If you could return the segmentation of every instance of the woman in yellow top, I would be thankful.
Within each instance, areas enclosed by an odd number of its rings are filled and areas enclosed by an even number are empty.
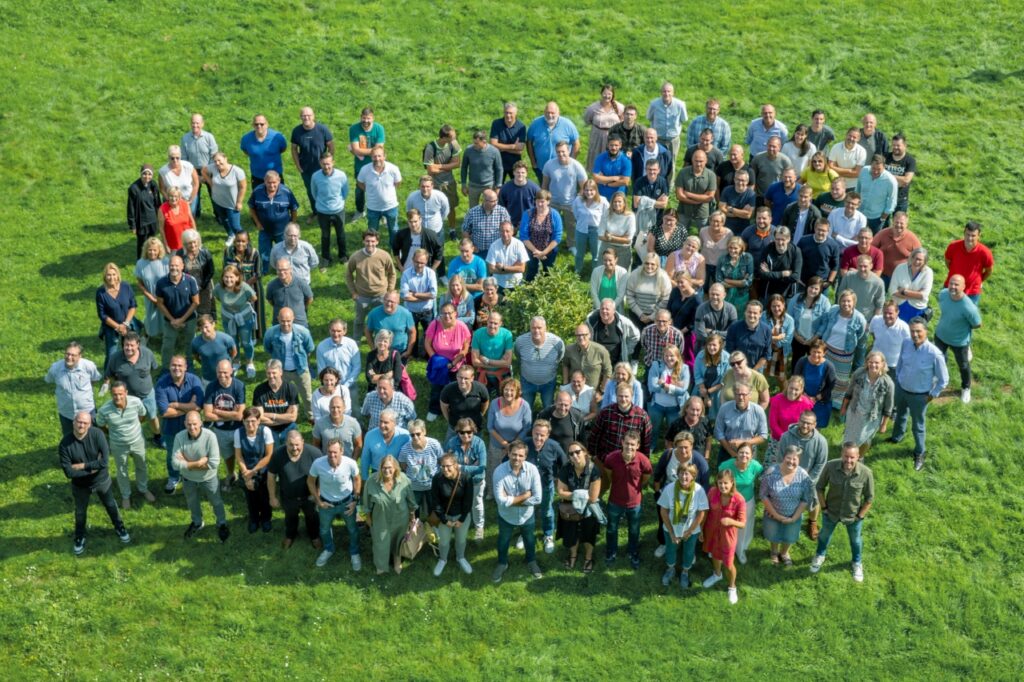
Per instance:
[[[830,191],[832,181],[838,177],[837,172],[828,167],[826,156],[821,150],[814,153],[809,164],[804,169],[800,176],[800,183],[809,185],[814,189],[815,197],[820,194]]]

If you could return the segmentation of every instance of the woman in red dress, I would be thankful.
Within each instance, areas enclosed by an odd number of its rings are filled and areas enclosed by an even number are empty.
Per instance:
[[[183,248],[182,235],[186,229],[196,229],[196,224],[188,203],[181,198],[181,191],[173,186],[167,193],[167,201],[160,206],[158,217],[160,232],[164,239],[164,243],[168,254]]]
[[[734,558],[737,545],[738,529],[744,527],[746,522],[746,507],[744,498],[735,488],[735,481],[731,471],[725,470],[719,473],[716,486],[709,494],[709,509],[703,529],[704,542],[703,549],[711,555],[714,573],[703,582],[703,588],[710,588],[722,579],[724,568],[729,580],[728,597],[731,604],[737,603],[738,599],[736,584],[737,573]]]

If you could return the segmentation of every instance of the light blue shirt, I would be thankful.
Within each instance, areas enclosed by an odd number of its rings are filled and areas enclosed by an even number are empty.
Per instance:
[[[371,429],[365,436],[363,449],[360,461],[360,476],[365,482],[371,472],[377,471],[381,462],[385,456],[390,455],[397,460],[401,450],[405,444],[409,443],[411,439],[407,430],[401,427],[397,427],[390,443],[386,443],[378,428]]]
[[[533,120],[527,130],[527,140],[532,146],[536,166],[542,169],[547,162],[556,157],[555,148],[558,142],[565,141],[570,145],[570,151],[579,138],[578,130],[570,119],[560,116],[553,127],[549,128],[543,115]]]
[[[768,439],[768,426],[766,414],[763,408],[755,402],[751,401],[745,411],[738,410],[734,401],[728,401],[721,406],[717,416],[714,435],[718,441],[727,440],[746,439],[758,436]]]
[[[76,414],[83,411],[90,412],[95,410],[92,382],[101,381],[102,377],[93,362],[84,358],[80,358],[76,366],[69,370],[64,361],[60,360],[51,365],[44,378],[45,383],[55,384],[55,390],[58,413],[65,418],[73,420]]]
[[[688,118],[685,102],[674,97],[667,106],[660,97],[651,101],[646,116],[651,125],[657,131],[659,139],[673,139],[679,136],[682,130],[682,125]]]
[[[955,301],[950,297],[948,289],[944,289],[937,295],[941,313],[935,331],[935,337],[950,346],[959,347],[968,346],[971,342],[972,330],[980,326],[982,321],[978,307],[968,296],[964,295],[959,301]]]
[[[534,507],[540,504],[542,497],[541,477],[538,468],[530,462],[524,462],[518,474],[513,473],[508,461],[502,463],[495,469],[493,477],[493,492],[499,516],[508,523],[517,526],[521,525],[534,516]],[[510,503],[514,497],[521,495],[529,490],[530,496],[522,504],[514,506]]]
[[[693,146],[699,144],[700,133],[709,127],[714,132],[714,145],[726,158],[731,144],[731,127],[721,116],[717,117],[713,123],[709,122],[706,115],[700,115],[691,121],[687,133],[687,147]]]
[[[940,353],[937,347],[929,341],[925,341],[920,347],[916,347],[912,339],[907,339],[903,344],[896,370],[897,385],[906,392],[920,394],[928,393],[933,397],[938,397],[947,384],[949,379],[944,355]]]
[[[283,258],[289,260],[292,266],[293,277],[309,285],[311,281],[311,270],[319,266],[319,259],[313,246],[307,241],[299,239],[294,250],[289,251],[284,240],[273,246],[270,256],[270,265],[276,270],[276,263]]]
[[[569,163],[563,166],[557,158],[552,158],[541,167],[544,176],[548,181],[548,190],[552,196],[551,203],[561,205],[569,205],[578,194],[580,186],[587,178],[587,173],[582,164],[574,159],[569,158]]]
[[[271,358],[286,363],[286,356],[291,353],[295,366],[296,373],[302,374],[308,371],[308,355],[315,350],[315,345],[308,329],[301,325],[293,322],[290,348],[285,345],[284,336],[279,325],[275,325],[266,331],[263,342],[264,348]]]
[[[331,174],[327,175],[321,170],[316,171],[312,176],[310,183],[310,190],[315,202],[316,211],[325,215],[336,215],[342,213],[345,208],[345,204],[349,191],[349,185],[346,174],[338,168],[334,168]]]
[[[413,313],[433,310],[437,297],[438,290],[436,273],[430,267],[425,267],[422,273],[417,273],[415,267],[409,267],[402,274],[400,282],[400,293],[402,300],[402,305]],[[433,295],[429,300],[410,302],[405,299],[411,293],[429,293]]]
[[[875,219],[884,214],[891,215],[895,209],[898,190],[897,182],[894,176],[884,169],[877,179],[872,177],[870,165],[865,165],[861,170],[858,177],[857,190],[861,197],[860,211],[869,219]]]
[[[425,199],[418,189],[410,194],[407,198],[405,206],[407,211],[413,208],[417,209],[421,214],[423,227],[438,235],[442,235],[445,221],[450,213],[450,204],[446,195],[435,188],[431,193],[430,199]]]
[[[780,138],[783,142],[789,138],[787,126],[777,119],[770,128],[765,129],[761,118],[756,118],[749,124],[745,138],[745,143],[748,145],[751,158],[757,154],[766,151],[767,142],[771,137],[776,136]]]
[[[344,336],[340,344],[336,344],[329,336],[316,347],[316,363],[318,372],[328,367],[338,370],[342,377],[341,382],[350,388],[361,373],[361,358],[359,348],[353,339]]]

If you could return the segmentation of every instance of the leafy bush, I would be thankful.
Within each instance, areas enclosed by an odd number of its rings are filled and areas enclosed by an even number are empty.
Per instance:
[[[505,326],[516,334],[524,333],[529,330],[529,322],[532,317],[539,315],[546,319],[548,330],[561,338],[568,344],[573,342],[575,327],[582,323],[593,309],[587,285],[580,281],[570,262],[571,258],[563,255],[552,269],[540,275],[532,282],[523,282],[506,296],[501,306]]]

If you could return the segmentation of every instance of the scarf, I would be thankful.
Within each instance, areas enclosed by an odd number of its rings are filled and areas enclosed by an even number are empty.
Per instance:
[[[693,497],[695,482],[691,481],[689,489],[684,489],[678,479],[675,483],[673,511],[673,526],[681,523],[684,519],[688,517]],[[681,494],[686,493],[685,501],[681,499]]]

